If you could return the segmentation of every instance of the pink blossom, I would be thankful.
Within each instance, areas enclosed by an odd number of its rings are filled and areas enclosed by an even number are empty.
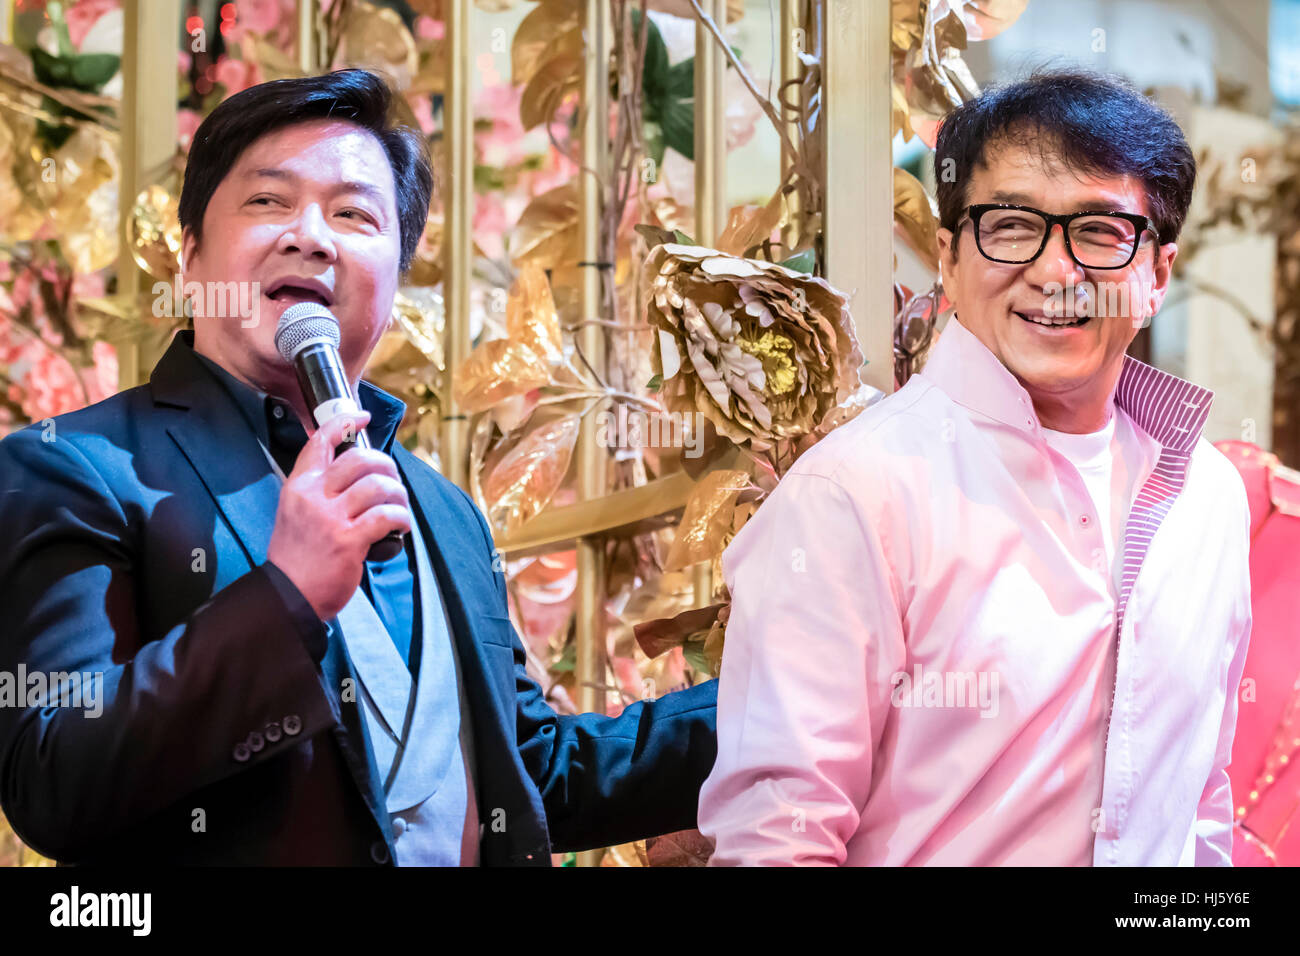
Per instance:
[[[74,47],[79,49],[93,25],[105,14],[120,7],[120,0],[81,0],[65,9],[65,19],[68,27],[69,37]]]
[[[275,28],[281,17],[281,6],[278,0],[238,0],[236,5],[238,25],[244,29],[259,33],[266,33]]]
[[[428,16],[420,15],[416,21],[416,38],[422,40],[440,40],[445,38],[445,23]]]
[[[245,61],[237,60],[227,56],[222,56],[216,64],[216,80],[226,88],[226,98],[247,88],[262,82],[259,65],[254,61]]]
[[[187,153],[193,138],[203,118],[196,110],[181,108],[177,112],[178,140],[183,150]]]

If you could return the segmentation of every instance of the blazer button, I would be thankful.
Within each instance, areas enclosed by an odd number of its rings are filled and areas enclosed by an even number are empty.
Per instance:
[[[251,751],[248,745],[244,742],[240,742],[234,747],[233,756],[236,761],[245,762],[249,760],[251,756]]]
[[[297,715],[289,715],[284,718],[282,724],[284,733],[290,736],[294,736],[301,732],[302,726],[300,717]]]
[[[248,747],[254,752],[260,752],[265,746],[265,740],[261,733],[254,731],[250,733],[247,741]]]
[[[271,721],[264,729],[264,734],[267,741],[273,743],[279,741],[282,736],[282,731],[279,722]]]
[[[381,841],[376,841],[371,845],[370,852],[373,861],[378,864],[383,864],[387,862],[389,856],[387,847],[385,843]]]

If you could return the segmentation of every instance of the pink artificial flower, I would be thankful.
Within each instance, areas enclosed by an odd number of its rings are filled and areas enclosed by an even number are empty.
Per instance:
[[[80,49],[83,42],[92,27],[104,14],[119,8],[120,4],[119,0],[79,0],[79,2],[67,7],[64,14],[69,33],[69,37],[74,47]]]
[[[432,112],[432,99],[427,93],[407,97],[407,102],[411,107],[423,133],[427,136],[433,133],[435,126],[435,122]]]
[[[445,23],[428,16],[422,15],[416,19],[416,38],[422,40],[440,40],[445,38]]]
[[[216,63],[216,81],[226,88],[225,98],[263,81],[257,62],[237,60],[223,55]]]
[[[196,110],[181,108],[177,112],[178,140],[183,150],[187,153],[194,136],[203,118]]]
[[[238,27],[258,33],[267,33],[274,29],[281,19],[281,5],[279,0],[239,0],[236,4]]]

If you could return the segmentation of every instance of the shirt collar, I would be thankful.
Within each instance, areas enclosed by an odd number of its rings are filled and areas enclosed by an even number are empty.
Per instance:
[[[276,406],[283,406],[286,415],[295,415],[288,403],[241,381],[216,362],[196,351],[195,355],[229,393],[259,439],[269,448],[271,428],[270,422]],[[405,414],[405,403],[383,390],[365,381],[358,383],[357,392],[361,407],[371,413],[371,420],[365,428],[372,447],[390,454],[397,430]]]
[[[1006,425],[1040,436],[1042,430],[1030,396],[1017,379],[978,338],[958,321],[956,314],[948,320],[920,375],[960,404]],[[1140,361],[1126,353],[1112,399],[1145,432],[1166,449],[1189,454],[1201,434],[1215,393]]]

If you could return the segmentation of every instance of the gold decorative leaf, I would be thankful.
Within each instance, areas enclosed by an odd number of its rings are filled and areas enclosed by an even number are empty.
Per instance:
[[[753,247],[768,239],[779,223],[782,211],[782,195],[779,189],[765,205],[746,204],[732,207],[728,215],[727,223],[714,246],[721,252],[742,257]]]
[[[732,514],[738,496],[749,484],[749,475],[744,471],[729,469],[712,471],[699,481],[688,498],[678,530],[664,563],[664,571],[675,571],[712,558],[720,551],[723,539],[730,531]]]
[[[555,419],[538,423],[528,430],[497,464],[483,482],[483,491],[488,504],[488,515],[493,526],[507,535],[514,533],[548,504],[567,472],[579,429],[580,415],[575,413]]]
[[[931,270],[937,271],[939,254],[937,240],[938,220],[936,206],[920,181],[903,169],[895,167],[893,171],[894,217],[910,245]]]
[[[410,86],[417,72],[418,56],[414,39],[396,12],[392,9],[378,7],[366,0],[353,0],[343,31],[343,43],[347,65],[365,68],[386,75],[397,89],[404,90]]]
[[[563,361],[562,337],[556,309],[545,272],[535,262],[526,262],[511,288],[507,302],[507,332],[510,339],[521,343],[551,365],[557,365]]]
[[[161,186],[152,184],[138,195],[133,206],[129,229],[132,256],[139,267],[155,279],[170,283],[180,271],[181,229],[178,218],[178,200]]]
[[[488,341],[477,346],[454,372],[453,391],[454,402],[467,412],[476,412],[488,409],[506,399],[546,384],[550,381],[549,368],[544,360],[523,343],[506,338]]]
[[[525,209],[512,233],[509,245],[511,257],[517,267],[529,262],[545,270],[576,263],[579,250],[579,196],[576,182],[570,182],[552,189],[534,198]]]
[[[525,131],[550,122],[554,114],[569,96],[581,92],[584,61],[581,35],[571,36],[559,43],[554,55],[547,59],[525,86],[520,98],[520,122]]]
[[[577,0],[542,0],[520,23],[514,34],[511,51],[512,84],[519,85],[529,83],[546,62],[554,56],[558,45],[568,37],[577,34],[580,50],[582,6]]]

